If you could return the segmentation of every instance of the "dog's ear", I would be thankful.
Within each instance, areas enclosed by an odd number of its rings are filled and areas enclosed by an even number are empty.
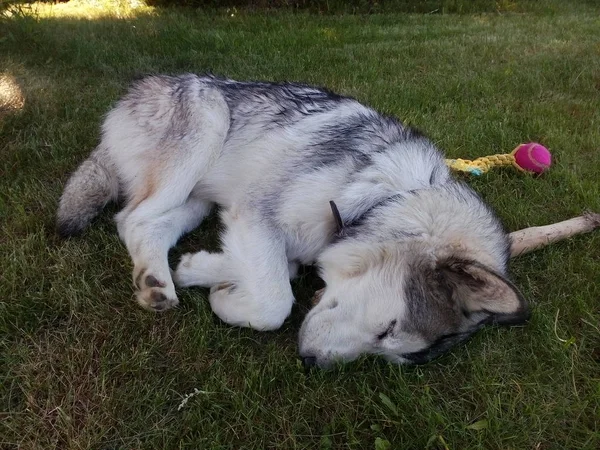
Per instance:
[[[437,269],[452,292],[453,300],[459,303],[462,309],[469,313],[483,312],[491,314],[491,322],[509,325],[521,323],[527,320],[529,316],[526,301],[514,285],[500,274],[476,262],[451,259],[437,263]]]

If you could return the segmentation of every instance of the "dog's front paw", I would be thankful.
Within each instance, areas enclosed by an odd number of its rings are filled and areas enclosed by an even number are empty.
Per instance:
[[[173,283],[174,282],[176,286],[183,287],[192,286],[195,278],[196,271],[193,266],[194,253],[187,253],[182,256],[177,266],[176,270],[172,272]]]
[[[211,254],[205,251],[199,251],[201,252],[184,254],[181,258],[176,270],[172,274],[174,283],[179,287],[201,286],[205,287],[209,287],[216,283],[218,283],[222,276],[222,271],[219,270],[219,262],[222,256]]]

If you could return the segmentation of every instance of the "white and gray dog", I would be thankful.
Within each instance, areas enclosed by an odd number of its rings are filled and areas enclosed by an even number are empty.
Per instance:
[[[59,202],[58,226],[61,236],[79,234],[109,201],[123,198],[126,207],[116,216],[117,229],[133,260],[137,301],[145,308],[161,312],[178,304],[175,286],[209,286],[211,309],[226,323],[268,331],[279,328],[290,313],[294,300],[290,283],[299,265],[316,263],[326,286],[317,305],[307,315],[299,333],[299,352],[306,366],[328,367],[335,361],[350,361],[363,354],[378,354],[395,362],[422,363],[438,356],[488,323],[512,324],[524,321],[528,315],[525,301],[506,277],[510,241],[497,217],[468,186],[453,179],[439,150],[420,133],[349,98],[321,89],[293,83],[240,82],[215,77],[189,74],[178,76],[150,76],[136,82],[105,118],[100,145],[72,175]],[[181,235],[197,227],[214,205],[220,206],[224,229],[221,253],[200,252],[183,256],[176,270],[171,272],[166,255]]]

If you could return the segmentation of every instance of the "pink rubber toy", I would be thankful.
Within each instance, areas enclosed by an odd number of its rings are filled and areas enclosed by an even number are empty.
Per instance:
[[[516,164],[522,169],[536,173],[541,173],[550,167],[552,161],[552,157],[548,149],[538,143],[526,143],[518,146],[513,152]]]

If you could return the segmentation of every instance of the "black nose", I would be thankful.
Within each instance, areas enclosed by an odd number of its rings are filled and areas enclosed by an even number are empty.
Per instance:
[[[302,357],[302,363],[304,367],[304,368],[309,369],[315,366],[316,366],[317,358],[313,356]]]

